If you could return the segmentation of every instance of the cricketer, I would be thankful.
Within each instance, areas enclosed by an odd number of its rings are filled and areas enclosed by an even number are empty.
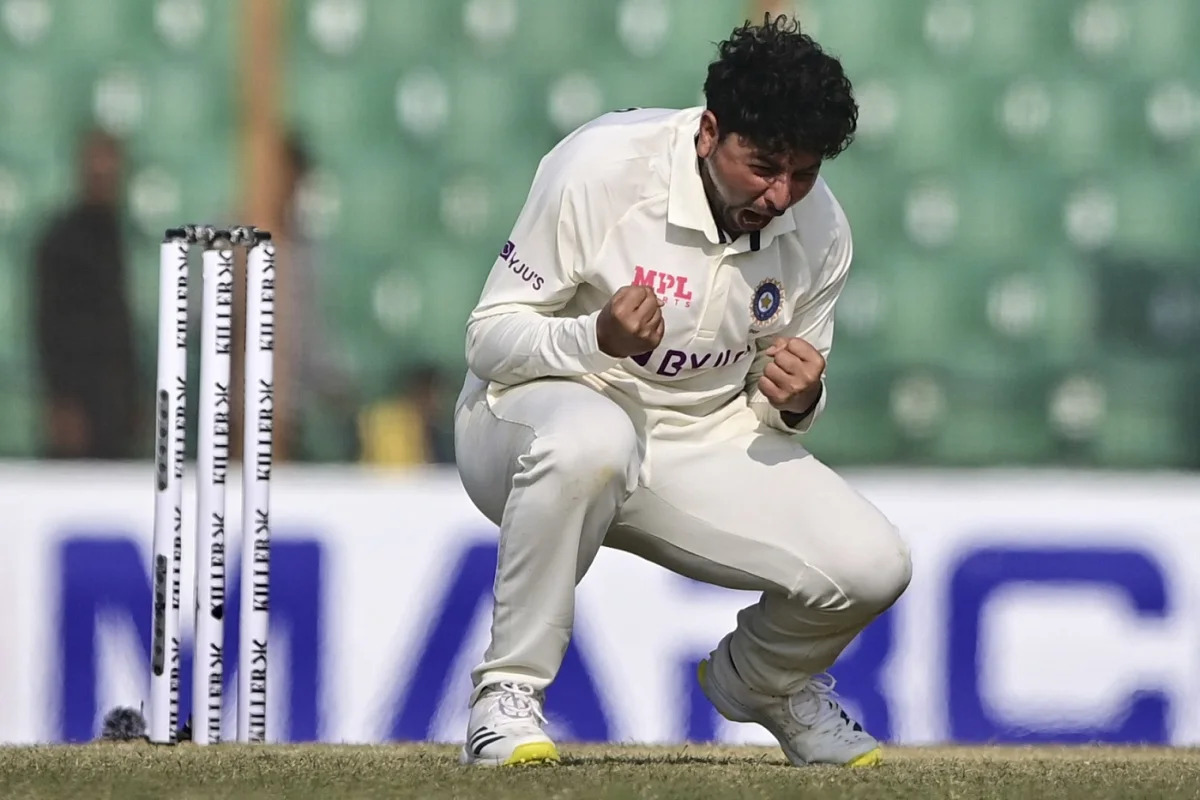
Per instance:
[[[701,582],[762,593],[700,665],[696,679],[717,711],[729,720],[758,723],[774,736],[791,763],[866,766],[881,760],[880,744],[841,707],[826,671],[854,638],[903,594],[912,576],[909,551],[893,523],[800,443],[826,407],[825,367],[831,348],[835,304],[847,280],[853,250],[849,223],[819,170],[851,145],[859,111],[842,65],[785,16],[739,27],[719,45],[704,82],[705,106],[686,109],[631,109],[605,114],[568,135],[541,160],[525,203],[466,324],[468,374],[455,408],[456,459],[463,486],[474,504],[501,529],[490,644],[475,669],[462,764],[496,765],[557,761],[559,752],[545,730],[544,691],[554,680],[572,632],[575,590],[602,545],[623,550]]]

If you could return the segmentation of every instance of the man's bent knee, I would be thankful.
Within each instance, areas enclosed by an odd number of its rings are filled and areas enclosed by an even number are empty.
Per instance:
[[[808,608],[840,616],[868,619],[885,611],[902,595],[911,580],[912,570],[910,551],[896,529],[882,519],[871,532],[863,531],[856,538],[859,543],[854,549],[843,551],[836,560],[808,564],[798,581],[794,595],[802,599]]]
[[[874,616],[890,608],[906,590],[912,578],[911,552],[896,528],[889,523],[882,523],[884,527],[869,539],[871,546],[856,555],[854,560],[846,564],[832,577],[853,607],[866,615]]]

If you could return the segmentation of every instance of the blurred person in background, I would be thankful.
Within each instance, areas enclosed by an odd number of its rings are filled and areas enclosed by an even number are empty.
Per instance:
[[[276,285],[276,318],[274,440],[276,460],[353,460],[357,446],[354,425],[356,387],[343,365],[326,321],[321,284],[325,258],[318,243],[309,234],[304,223],[301,204],[303,190],[314,169],[313,156],[300,134],[294,131],[287,133],[282,148],[282,170],[273,218],[279,221],[271,232],[281,270]],[[308,443],[321,438],[320,452],[310,452]]]
[[[43,395],[41,407],[46,455],[53,458],[122,459],[141,456],[143,393],[137,367],[133,320],[128,292],[121,203],[125,162],[122,143],[100,130],[91,130],[83,136],[78,154],[77,195],[66,207],[54,215],[35,241],[33,265],[34,309],[37,363]]]
[[[731,721],[760,724],[773,734],[792,764],[874,765],[882,758],[879,743],[843,709],[825,672],[860,632],[899,599],[912,577],[909,549],[889,519],[805,448],[793,435],[810,429],[826,404],[825,360],[832,346],[834,308],[848,277],[853,252],[849,222],[819,172],[823,161],[837,157],[852,141],[859,111],[843,66],[785,17],[735,30],[707,71],[704,108],[632,109],[603,115],[567,136],[541,161],[508,243],[504,243],[466,328],[468,372],[456,409],[457,464],[469,498],[501,529],[490,644],[474,671],[463,764],[498,765],[559,760],[556,746],[544,729],[543,694],[556,677],[572,633],[575,589],[602,545],[625,550],[686,576],[719,586],[761,592],[698,668],[698,684],[719,713]]]
[[[363,409],[359,417],[362,461],[377,466],[417,466],[427,464],[454,464],[453,430],[446,420],[445,378],[434,364],[419,364],[412,368],[398,372],[389,395]]]

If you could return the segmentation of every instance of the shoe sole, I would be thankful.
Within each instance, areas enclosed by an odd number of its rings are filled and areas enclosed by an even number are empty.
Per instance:
[[[473,756],[464,748],[460,755],[460,764],[473,766],[492,767],[554,765],[560,763],[560,757],[554,744],[550,742],[532,742],[516,746],[507,759],[486,759]]]
[[[703,692],[720,714],[731,722],[759,724],[775,737],[791,763],[799,767],[809,764],[789,749],[785,743],[786,738],[769,723],[757,718],[744,706],[720,692],[719,688],[708,681],[709,659],[704,659],[697,665],[697,679]],[[882,748],[876,747],[838,766],[853,768],[877,766],[882,762]]]

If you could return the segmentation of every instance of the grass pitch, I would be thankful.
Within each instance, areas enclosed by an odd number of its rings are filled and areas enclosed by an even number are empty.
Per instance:
[[[96,743],[91,745],[0,748],[0,798],[187,798],[273,798],[339,800],[350,798],[454,798],[587,800],[625,798],[685,799],[708,798],[1040,798],[1085,798],[1200,797],[1200,750],[1095,747],[1059,748],[889,748],[883,766],[854,770],[826,767],[796,768],[788,766],[777,749],[750,747],[662,747],[564,746],[561,766],[470,770],[456,765],[457,748],[447,746],[403,745],[371,747],[339,746],[250,746],[227,744],[206,748],[188,745],[162,749],[145,744]]]

